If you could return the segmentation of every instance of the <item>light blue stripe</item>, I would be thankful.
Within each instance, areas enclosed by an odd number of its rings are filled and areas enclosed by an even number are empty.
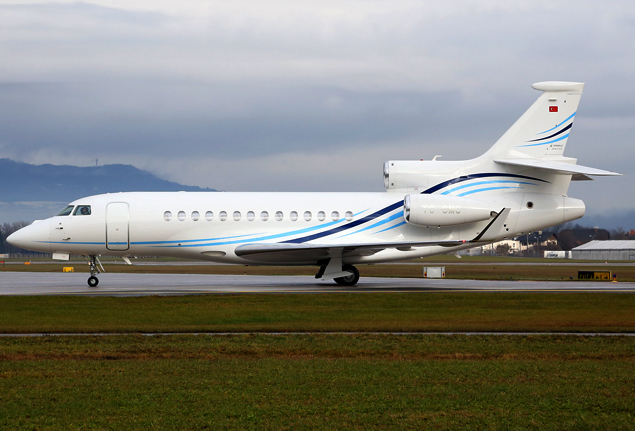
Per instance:
[[[568,138],[569,134],[567,134],[555,140],[540,143],[523,145],[517,146],[518,147],[527,147],[540,146],[549,144],[557,142],[562,140]]]
[[[343,217],[342,219],[324,224],[317,227],[308,228],[284,233],[265,236],[260,237],[256,238],[251,238],[239,240],[219,242],[213,242],[196,244],[180,245],[158,246],[163,248],[184,247],[197,247],[208,246],[229,245],[234,244],[247,243],[257,241],[263,241],[273,239],[281,238],[312,231],[334,225],[346,221]]]
[[[384,220],[383,220],[365,228],[342,236],[338,238],[342,238],[351,235],[363,232],[367,230],[371,229],[389,222],[401,217],[403,217],[403,211],[400,211],[400,212],[393,215]]]
[[[536,185],[533,183],[518,181],[507,181],[503,180],[499,181],[494,180],[492,181],[483,181],[459,186],[441,193],[441,195],[446,195],[456,191],[462,189],[470,187],[475,186],[486,184],[503,183],[514,183],[519,184]]]
[[[518,189],[515,187],[489,187],[491,188],[486,188],[475,190],[465,192],[458,195],[456,196],[460,196],[460,197],[475,193],[477,193],[487,191],[503,189]]]
[[[208,246],[227,245],[244,243],[258,241],[262,241],[281,238],[301,234],[326,228],[346,221],[345,217],[338,220],[326,223],[316,226],[284,233],[259,237],[231,241],[215,242],[223,238],[214,239],[208,240],[212,242],[205,243],[182,245],[159,246],[168,248],[177,247],[193,247]],[[209,241],[204,239],[202,240],[176,241],[170,241],[169,244],[181,244],[187,242],[192,242]],[[355,217],[369,210],[367,209],[354,214]],[[229,238],[239,238],[238,237],[226,237]]]
[[[403,222],[397,224],[393,226],[380,231],[375,233],[380,233],[396,228],[401,226],[407,223],[405,221],[401,221]]]
[[[546,133],[551,131],[557,128],[575,116],[577,111],[570,116],[562,122],[558,124],[552,128],[547,130],[543,132],[537,133],[537,135]]]
[[[99,242],[78,242],[62,241],[58,242],[52,241],[35,241],[39,243],[50,244],[63,244],[84,245],[105,245],[105,243]]]
[[[237,238],[251,236],[260,234],[248,234],[246,235],[241,235],[225,237],[215,238],[196,239],[192,240],[183,240],[159,241],[131,242],[132,245],[146,245],[167,244],[186,243],[206,241],[215,241],[225,239]]]
[[[254,234],[205,239],[185,240],[180,241],[178,240],[165,241],[149,242],[133,242],[132,245],[156,245],[160,247],[175,247],[174,245],[169,246],[164,244],[179,244],[197,242],[201,244],[189,244],[185,246],[180,246],[176,245],[176,247],[193,247],[200,246],[217,245],[232,244],[244,242],[260,241],[266,239],[277,238],[309,232],[329,227],[342,222],[346,220],[343,218],[338,220],[303,229],[297,230],[275,235],[271,235],[260,237],[253,237],[253,235],[263,235],[261,234]],[[251,237],[246,239],[234,241],[216,242],[224,239],[241,238],[247,237]],[[202,243],[205,241],[210,241],[208,242]]]

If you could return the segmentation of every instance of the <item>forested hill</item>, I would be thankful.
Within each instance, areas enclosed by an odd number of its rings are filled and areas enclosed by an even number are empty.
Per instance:
[[[216,191],[212,189],[191,186],[187,186],[161,179],[150,173],[130,165],[117,164],[94,167],[83,167],[45,164],[41,165],[33,165],[6,159],[0,159],[0,202],[25,202],[42,201],[69,202],[82,197],[104,193],[135,191]]]

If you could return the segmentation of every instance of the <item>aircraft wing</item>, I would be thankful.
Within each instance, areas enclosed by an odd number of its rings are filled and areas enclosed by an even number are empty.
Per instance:
[[[394,249],[402,251],[410,251],[415,248],[432,246],[451,247],[462,245],[468,243],[481,243],[495,240],[510,212],[510,208],[503,208],[477,236],[470,241],[462,240],[398,242],[343,244],[321,244],[269,243],[257,243],[240,245],[235,250],[236,255],[259,263],[294,262],[298,264],[314,264],[320,261],[334,257],[369,256],[386,249]]]
[[[416,247],[433,246],[439,246],[450,247],[464,244],[468,241],[462,240],[460,241],[439,241],[417,242],[374,243],[356,244],[304,244],[282,243],[263,243],[245,244],[237,247],[235,251],[236,255],[256,262],[269,263],[279,261],[314,264],[318,261],[330,258],[335,254],[340,255],[344,258],[352,256],[369,256],[386,249],[395,249],[403,251],[409,251]]]

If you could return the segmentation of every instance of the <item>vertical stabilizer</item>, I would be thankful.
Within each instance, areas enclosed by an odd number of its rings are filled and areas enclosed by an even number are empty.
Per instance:
[[[485,155],[489,157],[501,159],[510,159],[525,158],[542,159],[554,157],[562,157],[573,123],[584,85],[585,83],[550,81],[533,84],[532,88],[544,92],[537,100],[491,148]]]

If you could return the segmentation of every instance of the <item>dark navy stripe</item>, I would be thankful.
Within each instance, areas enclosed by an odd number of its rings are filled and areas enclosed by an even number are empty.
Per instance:
[[[526,142],[535,142],[540,141],[547,140],[554,137],[559,135],[568,130],[571,128],[573,123],[570,123],[569,125],[558,132],[555,133],[547,137],[542,138],[529,141]]]
[[[366,216],[362,218],[326,231],[294,239],[281,242],[283,243],[303,243],[351,229],[363,224],[371,221],[394,210],[403,206],[403,201],[399,201],[374,213]]]
[[[543,182],[547,183],[549,182],[538,178],[528,176],[516,174],[496,173],[481,173],[479,174],[472,174],[455,178],[441,183],[434,186],[420,193],[423,194],[431,194],[448,186],[473,179],[489,177],[507,177],[529,179]]]

